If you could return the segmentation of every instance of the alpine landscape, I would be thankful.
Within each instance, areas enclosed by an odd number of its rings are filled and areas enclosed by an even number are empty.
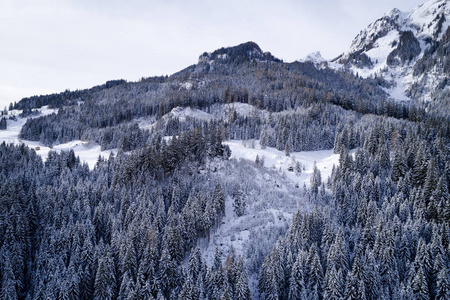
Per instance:
[[[332,60],[325,59],[317,52],[297,61],[285,62],[252,41],[199,54],[198,62],[169,76],[146,77],[137,81],[111,80],[91,88],[27,97],[10,104],[0,115],[0,299],[437,299],[450,299],[450,1],[430,0],[406,12],[394,8],[370,24],[355,37],[348,50]]]

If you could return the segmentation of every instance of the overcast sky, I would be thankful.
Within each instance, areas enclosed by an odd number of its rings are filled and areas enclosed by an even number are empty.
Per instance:
[[[133,0],[129,1],[121,0],[0,0],[0,108],[12,101],[17,101],[26,96],[86,88],[103,83],[108,80],[121,78],[131,81],[154,75],[169,75],[196,62],[201,53],[250,41],[258,43],[261,48],[288,62],[302,58],[314,51],[320,51],[325,58],[332,59],[348,49],[353,38],[370,23],[395,7],[403,11],[410,11],[424,0],[251,0],[196,1],[186,0]]]

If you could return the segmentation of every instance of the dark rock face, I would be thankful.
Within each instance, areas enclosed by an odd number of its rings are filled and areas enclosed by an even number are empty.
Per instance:
[[[440,74],[441,74],[434,83],[435,91],[444,90],[450,83],[450,27],[447,28],[441,40],[433,43],[430,46],[424,53],[423,57],[414,65],[413,72],[414,76],[418,77],[433,70]],[[423,93],[427,88],[427,76],[423,76],[421,80],[412,86],[409,92],[410,97]],[[442,99],[449,99],[447,93],[445,96],[439,97]]]
[[[373,65],[373,64],[369,57],[361,50],[354,53],[350,54],[346,62],[359,68],[370,67],[374,66]]]
[[[397,48],[392,51],[389,55],[387,59],[387,64],[390,66],[394,66],[403,65],[409,62],[421,53],[420,43],[419,42],[411,31],[405,31],[400,33],[400,39]]]
[[[448,27],[441,40],[432,44],[425,52],[424,55],[417,63],[414,67],[414,76],[418,76],[430,70],[435,67],[441,68],[445,75],[450,76],[450,27]]]

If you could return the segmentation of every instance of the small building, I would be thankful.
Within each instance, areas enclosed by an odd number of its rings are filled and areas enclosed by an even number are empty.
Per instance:
[[[37,151],[40,150],[40,146],[37,146],[33,148]]]
[[[290,166],[286,169],[290,172],[294,172],[294,167],[292,166]]]

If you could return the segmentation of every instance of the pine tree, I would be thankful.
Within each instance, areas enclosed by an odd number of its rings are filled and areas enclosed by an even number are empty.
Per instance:
[[[308,280],[307,287],[311,295],[315,295],[314,298],[321,296],[323,283],[323,271],[319,256],[318,251],[316,244],[312,244],[309,251],[307,262],[308,268],[307,276]]]
[[[384,143],[381,149],[379,159],[380,167],[385,170],[389,170],[391,166],[390,158],[389,157],[389,153],[388,149]]]
[[[248,284],[248,280],[247,271],[245,270],[243,257],[239,256],[236,265],[236,276],[237,280],[236,285],[236,298],[239,299],[249,300],[250,298],[250,290]]]
[[[289,157],[290,155],[290,151],[291,147],[289,145],[289,141],[287,141],[285,147],[285,156]]]
[[[159,270],[157,280],[159,288],[162,293],[166,297],[170,296],[171,291],[176,285],[179,279],[178,272],[178,267],[172,259],[167,249],[163,249],[159,263]]]
[[[412,286],[414,295],[414,298],[420,300],[425,300],[430,299],[430,292],[428,286],[427,280],[423,269],[422,267],[419,267],[419,269],[415,275],[412,282]]]
[[[406,162],[406,158],[401,150],[397,149],[395,152],[394,157],[392,163],[392,175],[391,177],[394,182],[398,181],[398,180],[406,174],[407,167]]]
[[[1,299],[9,299],[13,300],[18,299],[18,294],[16,288],[17,282],[13,273],[12,267],[10,262],[8,253],[7,253],[3,255],[6,258],[4,262],[2,262],[3,267],[2,270],[2,277],[0,295]]]
[[[80,282],[78,275],[73,267],[71,268],[69,267],[70,280],[68,283],[68,295],[69,299],[73,300],[80,299],[80,292],[79,288]]]
[[[190,274],[188,274],[181,291],[179,296],[181,300],[182,299],[191,300],[197,299],[195,297],[194,287],[194,284],[193,279]]]
[[[335,266],[332,266],[326,273],[325,278],[324,295],[324,299],[334,299],[338,300],[343,298],[345,294],[345,283],[343,274],[341,269],[337,270]]]
[[[189,259],[189,267],[188,265],[189,270],[189,274],[194,282],[195,282],[202,271],[202,263],[201,258],[200,249],[198,246],[194,248],[196,249],[192,249],[191,252]]]
[[[128,271],[126,271],[123,276],[122,278],[122,282],[120,288],[118,298],[120,300],[124,300],[131,299],[129,298],[135,296],[135,292],[134,283],[129,275]]]
[[[222,188],[220,184],[217,184],[214,190],[213,199],[214,206],[218,216],[218,221],[217,219],[216,227],[217,227],[219,223],[225,215],[225,196],[223,192]]]
[[[374,255],[372,251],[368,250],[366,252],[366,258],[363,265],[363,279],[365,284],[365,288],[366,294],[368,299],[377,299],[379,296],[379,291],[381,290],[381,286],[380,277],[378,269],[377,262]]]
[[[340,166],[343,173],[345,173],[350,170],[350,169],[352,166],[352,158],[348,152],[348,149],[346,148],[342,148],[340,152],[339,161],[339,166]]]
[[[315,163],[314,161],[313,172],[313,173],[310,178],[311,189],[314,194],[317,195],[318,191],[318,189],[320,186],[322,182],[320,170],[317,167],[316,161]]]
[[[245,195],[242,190],[238,187],[234,190],[233,195],[234,203],[233,201],[234,210],[237,216],[240,217],[244,215],[246,206],[246,199]]]
[[[127,249],[125,251],[125,255],[122,260],[122,273],[127,273],[127,271],[129,275],[133,280],[137,277],[138,261],[136,251],[132,241],[128,241],[126,245],[122,246]]]
[[[448,271],[446,267],[444,266],[441,271],[437,274],[436,291],[436,300],[439,300],[450,299],[450,279]]]
[[[113,299],[114,297],[116,287],[115,285],[116,279],[114,275],[114,269],[113,262],[109,255],[106,255],[99,259],[98,268],[96,274],[95,282],[94,287],[94,299]]]
[[[2,117],[1,119],[0,117],[0,130],[6,130],[7,128],[7,122],[6,117]]]
[[[426,204],[428,204],[435,188],[437,183],[437,177],[436,164],[434,158],[433,158],[429,164],[428,167],[424,185],[423,194],[424,199]]]
[[[348,299],[361,299],[365,296],[365,292],[362,277],[363,279],[362,268],[360,264],[358,256],[354,258],[354,260],[351,273],[349,274],[346,285],[346,293],[345,298]]]
[[[327,266],[331,268],[332,266],[336,267],[336,271],[341,270],[345,277],[349,269],[349,254],[347,246],[344,237],[342,229],[340,228],[337,234],[333,244],[331,246],[327,256]]]
[[[445,222],[445,220],[449,220],[450,218],[450,196],[446,182],[445,176],[441,176],[434,191],[432,195],[433,199],[436,203],[437,209],[437,214],[436,218],[438,222]]]
[[[304,274],[301,262],[303,259],[301,256],[303,255],[303,251],[299,251],[297,258],[292,268],[289,281],[289,300],[297,300],[304,299],[306,295],[306,288],[305,283]]]

